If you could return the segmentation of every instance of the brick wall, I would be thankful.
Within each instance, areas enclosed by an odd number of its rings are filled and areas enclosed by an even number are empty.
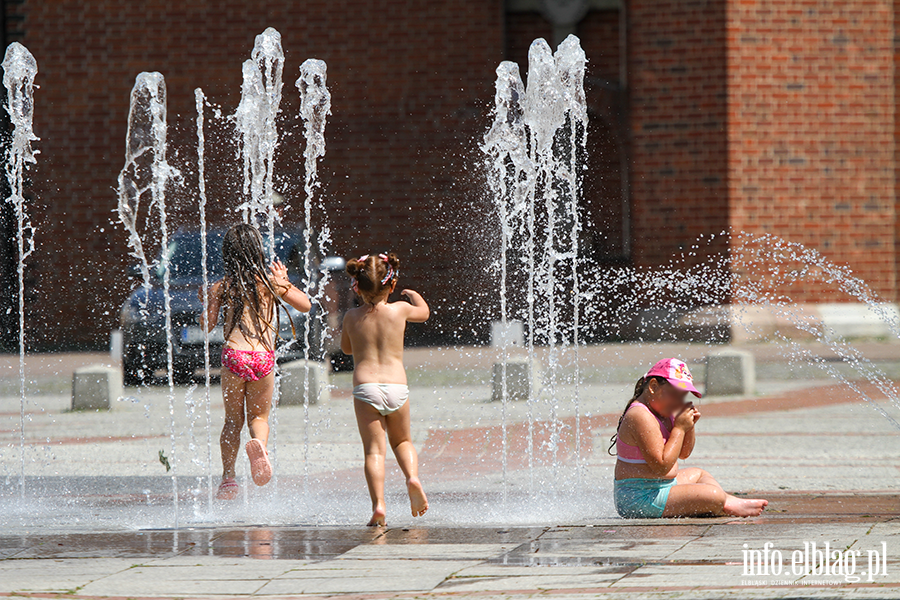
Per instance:
[[[631,138],[631,186],[633,260],[638,267],[666,263],[691,245],[698,235],[723,232],[729,226],[727,184],[725,0],[629,0],[628,5],[628,68]],[[723,253],[728,249],[721,238],[708,247],[709,254]],[[688,256],[688,263],[704,258]]]
[[[412,330],[413,341],[469,341],[483,337],[493,304],[486,267],[494,248],[489,203],[483,194],[478,146],[488,122],[496,64],[503,59],[515,60],[527,75],[527,48],[535,37],[551,38],[552,30],[540,13],[505,13],[502,1],[352,3],[346,0],[312,0],[301,4],[275,0],[259,11],[234,0],[180,4],[161,1],[84,3],[73,0],[16,3],[6,33],[29,46],[39,62],[35,125],[41,152],[30,190],[39,247],[29,264],[29,337],[33,347],[101,346],[116,323],[117,308],[134,283],[126,278],[127,242],[114,214],[116,176],[122,165],[129,92],[138,71],[161,70],[169,84],[170,160],[185,173],[185,187],[169,192],[174,225],[195,223],[196,192],[193,89],[198,86],[229,115],[239,101],[241,63],[249,56],[254,36],[271,24],[281,31],[287,56],[281,129],[290,134],[277,154],[276,185],[287,197],[287,221],[302,221],[302,163],[296,80],[300,63],[311,56],[327,61],[334,108],[326,133],[328,153],[319,166],[323,184],[315,220],[333,228],[333,252],[343,255],[391,246],[404,258],[404,284],[422,290],[435,309],[432,324]],[[727,230],[770,231],[812,247],[852,269],[886,299],[897,299],[898,178],[894,17],[899,0],[809,0],[799,3],[770,0],[627,0],[627,90],[623,95],[597,83],[620,79],[619,12],[591,11],[577,28],[589,60],[587,93],[591,117],[591,165],[585,183],[585,212],[607,258],[623,247],[619,159],[628,155],[632,262],[639,267],[665,264],[700,236]],[[230,126],[208,114],[209,189],[213,221],[230,221],[241,183]],[[797,301],[840,300],[831,287],[807,282],[784,289]],[[687,262],[730,253],[726,239],[719,238]]]
[[[23,41],[39,63],[34,121],[41,153],[34,173],[32,209],[40,247],[31,260],[38,301],[30,306],[29,337],[34,347],[102,345],[116,323],[118,306],[133,285],[126,277],[126,238],[114,215],[116,177],[122,165],[129,92],[137,72],[160,69],[168,83],[170,158],[185,174],[185,187],[171,196],[174,223],[194,223],[196,202],[193,89],[199,86],[226,114],[234,111],[239,100],[242,62],[249,57],[255,35],[272,25],[281,31],[286,56],[282,127],[294,133],[279,150],[275,178],[288,199],[287,220],[302,220],[302,173],[298,92],[293,84],[303,59],[314,57],[326,60],[334,108],[326,130],[327,155],[320,164],[323,202],[333,231],[335,253],[343,255],[391,247],[404,258],[404,285],[419,288],[434,305],[435,322],[412,333],[422,339],[454,335],[460,318],[472,320],[447,281],[467,281],[459,254],[471,238],[465,208],[479,202],[477,176],[471,166],[476,140],[486,127],[496,65],[503,59],[502,1],[357,3],[345,0],[271,1],[258,11],[239,1],[174,3],[156,0],[139,3],[119,1],[85,3],[74,0],[49,0],[24,4]],[[224,209],[238,203],[239,172],[227,126],[212,122],[208,134],[210,200],[215,219],[227,218]]]
[[[900,240],[900,145],[897,141],[900,137],[900,35],[898,35],[898,15],[900,15],[900,0],[893,0],[893,6],[894,34],[893,43],[894,111],[894,167],[895,179],[894,190],[895,244]],[[900,257],[897,259],[895,269],[895,276],[900,285]],[[896,293],[900,297],[900,288]],[[900,250],[900,248],[895,247],[895,251]]]
[[[587,168],[584,172],[582,201],[584,233],[581,241],[583,254],[595,263],[613,262],[618,263],[627,258],[627,194],[624,184],[630,169],[627,95],[621,84],[621,48],[619,12],[614,10],[589,12],[578,26],[577,32],[589,61],[586,76],[585,87],[589,118]]]
[[[894,6],[890,0],[812,0],[800,3],[771,0],[744,0],[728,4],[728,81],[730,225],[736,230],[773,233],[817,250],[833,261],[847,265],[885,300],[897,300],[895,152]],[[779,291],[799,302],[847,301],[851,299],[817,277],[806,277],[794,285],[779,285]]]
[[[626,96],[618,89],[620,65],[619,11],[600,11],[590,11],[578,25],[575,32],[579,37],[588,60],[585,83],[589,117],[587,168],[584,172],[582,195],[582,213],[584,232],[580,243],[583,255],[595,262],[621,261],[626,250],[623,238],[623,221],[626,217],[623,205],[622,159],[627,160],[628,136],[626,121]],[[552,24],[538,12],[516,12],[507,14],[506,27],[506,58],[519,64],[522,77],[527,83],[528,51],[533,40],[543,36],[555,50]]]

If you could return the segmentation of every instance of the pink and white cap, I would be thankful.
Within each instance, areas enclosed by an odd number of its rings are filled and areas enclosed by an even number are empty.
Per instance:
[[[693,383],[693,378],[687,366],[684,362],[674,358],[666,358],[656,363],[646,375],[646,377],[659,376],[665,378],[670,384],[679,389],[688,391],[698,398],[702,397],[701,393],[696,389]]]

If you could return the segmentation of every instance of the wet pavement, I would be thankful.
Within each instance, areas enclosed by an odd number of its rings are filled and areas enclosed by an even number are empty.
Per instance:
[[[705,467],[731,492],[770,499],[768,511],[756,519],[621,520],[614,513],[611,491],[613,459],[605,451],[632,382],[634,368],[649,354],[681,355],[695,364],[709,348],[673,345],[597,347],[585,351],[585,383],[578,391],[561,385],[555,407],[544,394],[533,403],[509,403],[505,429],[499,403],[491,403],[487,368],[493,359],[490,349],[419,349],[409,353],[413,431],[432,508],[424,519],[411,519],[394,459],[388,460],[388,529],[361,528],[369,514],[347,374],[335,375],[330,400],[308,407],[279,407],[273,419],[276,479],[263,489],[242,482],[242,494],[234,504],[209,502],[209,483],[218,484],[216,440],[222,419],[219,388],[213,386],[207,415],[201,386],[176,388],[175,415],[178,433],[172,445],[167,391],[164,387],[130,388],[111,411],[68,411],[72,367],[105,360],[102,355],[40,355],[29,358],[25,437],[20,435],[15,356],[0,358],[0,436],[0,595],[82,598],[297,596],[368,599],[429,597],[552,598],[892,598],[900,597],[900,449],[896,426],[900,411],[886,394],[897,383],[854,380],[848,385],[790,370],[766,347],[753,348],[766,374],[754,396],[703,398],[695,453],[682,465]],[[873,344],[866,355],[900,374],[900,344]],[[745,562],[762,556],[782,558],[782,573],[749,571]],[[173,480],[158,459],[160,449],[174,458],[178,491],[177,511],[173,501]],[[834,555],[827,575],[815,557],[827,541]],[[786,573],[796,552],[813,566]],[[509,443],[505,474],[500,449],[504,430]],[[558,418],[558,431],[546,420],[552,408]]]
[[[580,526],[506,527],[420,527],[398,528],[333,527],[220,527],[120,532],[0,536],[0,594],[30,597],[182,597],[298,596],[366,599],[440,597],[519,598],[626,598],[754,598],[761,597],[896,598],[900,593],[900,495],[781,494],[772,497],[772,511],[755,519],[603,520]],[[747,550],[764,551],[771,555],[809,554],[813,558],[807,564],[781,560],[782,573],[775,575],[776,561],[747,561]],[[833,557],[829,572],[814,556],[826,546]]]

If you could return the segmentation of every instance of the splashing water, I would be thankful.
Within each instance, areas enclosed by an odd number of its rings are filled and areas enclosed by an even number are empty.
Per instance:
[[[245,222],[261,228],[265,226],[264,240],[266,253],[270,260],[275,256],[275,226],[278,216],[273,204],[274,196],[274,172],[275,152],[278,145],[277,117],[282,96],[282,81],[284,57],[280,32],[270,27],[256,37],[251,57],[242,64],[243,81],[241,99],[235,115],[235,120],[243,167],[243,190],[246,200],[238,207]],[[278,440],[278,420],[277,409],[280,386],[280,376],[276,374],[276,379],[271,412],[271,458],[275,472],[273,486],[277,486]]]
[[[203,343],[204,357],[204,395],[206,415],[207,439],[207,455],[206,459],[207,477],[208,510],[212,511],[213,496],[212,453],[211,382],[210,342],[208,317],[209,295],[209,287],[206,208],[207,202],[205,174],[205,151],[204,110],[206,99],[201,88],[195,88],[195,94],[197,142],[199,211],[201,246],[202,304],[202,322],[204,337]]]
[[[277,118],[282,94],[282,78],[284,58],[280,33],[271,27],[256,37],[251,56],[242,66],[243,79],[241,99],[235,117],[243,163],[244,193],[247,197],[240,207],[244,221],[259,227],[265,224],[268,228],[267,253],[272,258],[274,251],[274,227],[277,216],[272,204],[274,195],[273,180],[275,152],[278,144]]]
[[[304,134],[306,145],[304,152],[305,168],[304,191],[304,270],[305,280],[310,288],[311,299],[316,302],[321,300],[329,274],[325,270],[321,275],[314,290],[310,287],[313,277],[312,220],[312,210],[315,191],[319,184],[317,173],[317,162],[325,153],[325,139],[324,134],[327,117],[331,111],[331,97],[327,87],[327,71],[325,62],[315,59],[308,59],[301,65],[300,75],[295,84],[301,96],[300,115],[304,122]],[[303,398],[304,414],[304,487],[308,489],[309,439],[310,370],[311,314],[304,321],[304,394]],[[323,324],[321,310],[313,317],[318,319],[320,328]],[[320,237],[320,245],[324,238]]]
[[[500,247],[500,279],[499,290],[501,322],[505,333],[508,327],[509,317],[507,305],[508,287],[508,257],[510,243],[515,234],[514,223],[521,218],[521,209],[525,204],[522,195],[527,186],[522,184],[531,164],[527,152],[522,103],[525,92],[517,64],[504,60],[496,70],[494,121],[485,138],[482,149],[488,156],[489,184],[500,223],[501,236]],[[501,339],[501,423],[502,467],[504,502],[507,498],[508,460],[508,437],[507,418],[509,395],[508,390],[507,369],[510,357],[509,336],[504,334]]]
[[[278,143],[277,118],[282,95],[283,84],[282,80],[284,57],[281,42],[281,34],[271,27],[256,37],[251,59],[257,64],[265,89],[265,96],[260,153],[264,155],[265,172],[264,193],[268,204],[265,208],[270,239],[270,252],[274,254],[274,228],[277,215],[272,204],[274,196],[273,180],[274,174],[274,154]]]
[[[526,257],[526,298],[527,348],[529,363],[533,365],[536,339],[549,344],[548,402],[551,410],[549,443],[553,453],[554,479],[558,476],[559,459],[556,455],[562,424],[557,417],[560,352],[570,346],[577,385],[580,306],[581,300],[578,267],[579,208],[580,180],[578,175],[579,153],[584,153],[587,129],[587,112],[583,86],[586,59],[577,37],[569,35],[554,54],[544,39],[535,40],[530,47],[528,81],[524,89],[515,63],[503,62],[497,69],[494,120],[481,149],[488,155],[491,189],[501,226],[500,271],[500,319],[505,325],[510,317],[508,306],[508,262],[511,249],[519,253],[524,246]],[[506,364],[510,358],[506,341],[502,350],[503,464],[507,464],[507,437],[505,419],[507,408]],[[529,470],[533,472],[534,436],[533,393],[529,392],[528,440]],[[576,438],[580,441],[579,399],[576,391]],[[572,311],[572,320],[563,320],[560,314],[564,306]],[[534,313],[536,303],[545,308],[539,316]]]
[[[500,276],[500,319],[526,321],[530,356],[541,355],[549,366],[545,387],[528,399],[528,429],[509,419],[524,414],[508,402],[505,376],[499,423],[495,405],[473,403],[466,411],[485,414],[483,458],[464,452],[454,464],[449,445],[423,449],[423,464],[444,465],[432,471],[436,499],[429,523],[531,523],[611,515],[608,494],[560,496],[557,482],[567,475],[581,475],[583,454],[588,456],[598,420],[582,412],[580,388],[613,381],[608,371],[580,369],[579,356],[586,339],[634,338],[686,340],[712,345],[737,321],[761,340],[771,341],[793,367],[816,369],[842,383],[900,430],[897,420],[880,405],[879,394],[900,410],[900,394],[892,380],[859,350],[798,307],[789,296],[792,285],[820,285],[842,297],[867,304],[898,338],[900,321],[859,278],[813,250],[770,235],[725,232],[700,239],[668,264],[656,268],[616,267],[578,270],[580,167],[585,146],[584,57],[575,37],[568,38],[554,53],[540,40],[533,46],[527,93],[515,63],[498,66],[493,124],[484,139],[492,198],[501,226],[498,269]],[[366,500],[361,480],[347,485],[341,453],[316,448],[331,441],[314,426],[318,407],[324,414],[338,406],[310,407],[308,374],[304,386],[302,495],[287,474],[275,495],[244,485],[243,504],[213,507],[209,356],[205,345],[207,446],[205,460],[193,427],[202,420],[198,390],[186,389],[183,406],[190,425],[190,445],[182,445],[176,462],[173,382],[169,365],[169,424],[173,447],[168,457],[184,481],[196,476],[194,512],[190,522],[258,522],[355,523]],[[165,184],[177,175],[165,162],[165,88],[161,77],[142,73],[133,93],[125,167],[119,179],[120,217],[129,233],[132,254],[140,259],[148,298],[151,265],[143,256],[150,243],[139,232],[157,212],[165,239]],[[256,149],[245,144],[246,218],[264,226],[277,218],[271,208],[272,166],[279,133],[274,128],[281,88],[274,35],[264,36],[245,71],[256,90],[242,97],[243,114],[257,128],[242,130]],[[312,219],[321,217],[317,161],[325,154],[324,129],[330,110],[324,63],[307,60],[297,81],[305,130],[305,272],[312,300],[322,299],[324,280],[314,278],[314,250],[323,254],[329,240],[326,227],[312,229]],[[166,480],[155,474],[146,478],[146,501],[123,505],[116,522],[161,527],[171,523]],[[47,519],[88,518],[102,505],[94,490],[48,479],[38,484],[64,490],[51,497],[74,509],[62,515],[44,498]],[[204,111],[207,102],[200,89],[195,90],[201,236],[206,236],[206,206]],[[789,335],[788,326],[825,345],[838,360],[824,358]],[[502,463],[504,503],[495,503],[491,489],[491,460]],[[457,415],[431,417],[428,427],[449,434],[461,421]],[[730,253],[712,255],[703,245],[724,234]],[[200,476],[205,462],[208,490],[206,514],[199,510]],[[755,315],[762,307],[779,317],[773,330]],[[505,335],[502,350],[504,366],[513,352]],[[173,476],[172,488],[178,527],[178,483]],[[24,373],[22,369],[22,441],[24,446]],[[202,244],[203,279],[206,289],[206,243]],[[158,272],[165,274],[167,257],[163,251]],[[554,485],[535,484],[550,473]],[[589,408],[609,407],[593,397]],[[435,393],[454,386],[435,383]],[[535,517],[535,499],[545,510]],[[274,139],[261,135],[270,124]],[[308,349],[310,320],[304,329]],[[28,251],[24,233],[19,248]],[[491,438],[494,424],[502,435]]]
[[[579,339],[581,308],[581,291],[578,259],[581,228],[579,201],[581,193],[581,179],[578,174],[580,151],[583,164],[586,151],[588,119],[586,98],[584,92],[584,76],[587,59],[578,39],[570,34],[560,45],[555,56],[564,98],[568,111],[569,130],[568,135],[568,157],[564,156],[557,173],[561,180],[563,193],[560,199],[564,203],[563,196],[568,193],[568,218],[572,220],[567,225],[570,233],[568,241],[571,265],[571,277],[572,317],[570,335],[572,350],[573,377],[575,384],[575,394],[573,400],[575,411],[575,437],[577,481],[581,481],[582,470],[580,465],[581,431]],[[565,285],[560,291],[565,294]]]
[[[21,44],[15,42],[7,48],[2,66],[4,72],[3,83],[7,93],[7,103],[5,108],[9,115],[13,128],[11,139],[6,151],[6,175],[11,194],[6,200],[13,205],[17,227],[18,328],[20,401],[20,452],[21,466],[20,493],[23,498],[25,494],[25,422],[26,418],[24,296],[24,267],[26,259],[34,252],[34,231],[26,210],[24,194],[24,170],[31,164],[35,164],[37,151],[32,149],[30,142],[40,140],[33,132],[33,100],[34,80],[37,73],[37,64],[32,54]]]
[[[157,72],[142,72],[137,76],[131,96],[126,144],[125,164],[119,176],[119,217],[129,234],[129,243],[134,257],[139,259],[145,293],[141,305],[141,311],[146,317],[151,292],[150,263],[147,259],[139,229],[139,218],[144,214],[140,211],[142,195],[151,194],[146,216],[148,220],[154,209],[159,217],[160,244],[162,249],[159,267],[163,281],[163,307],[165,316],[168,393],[169,407],[173,497],[175,526],[178,527],[178,493],[176,447],[175,401],[171,302],[169,262],[170,258],[166,217],[165,189],[169,180],[177,180],[181,175],[166,162],[166,135],[167,131],[166,88],[163,76]]]

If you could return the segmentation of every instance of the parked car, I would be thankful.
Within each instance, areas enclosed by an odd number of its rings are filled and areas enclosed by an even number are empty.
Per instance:
[[[197,293],[202,283],[200,230],[181,229],[173,235],[164,251],[168,253],[174,378],[179,383],[189,382],[197,369],[204,367],[204,333],[200,325],[202,306]],[[139,385],[149,381],[156,370],[167,368],[162,260],[151,274],[152,284],[147,295],[141,281],[125,301],[120,311],[120,323],[123,340],[123,380],[128,385]],[[309,357],[315,360],[328,360],[330,355],[339,350],[335,342],[326,336],[323,324],[336,319],[323,311],[332,310],[341,315],[343,309],[340,292],[344,261],[336,257],[328,257],[322,260],[314,259],[313,285],[326,270],[338,279],[326,288],[326,301],[314,303],[311,312],[305,314],[287,306],[297,334],[297,339],[292,339],[291,323],[280,308],[280,331],[276,345],[279,363],[304,358],[304,339],[307,322],[309,326]],[[304,241],[302,230],[278,229],[274,237],[275,255],[288,266],[291,281],[302,290],[310,287],[302,282],[303,271]],[[225,229],[210,229],[207,235],[207,258],[208,278],[211,283],[223,276],[221,249]],[[218,368],[224,340],[221,323],[210,333],[210,359],[212,367]],[[132,268],[132,274],[140,280],[140,268]]]

